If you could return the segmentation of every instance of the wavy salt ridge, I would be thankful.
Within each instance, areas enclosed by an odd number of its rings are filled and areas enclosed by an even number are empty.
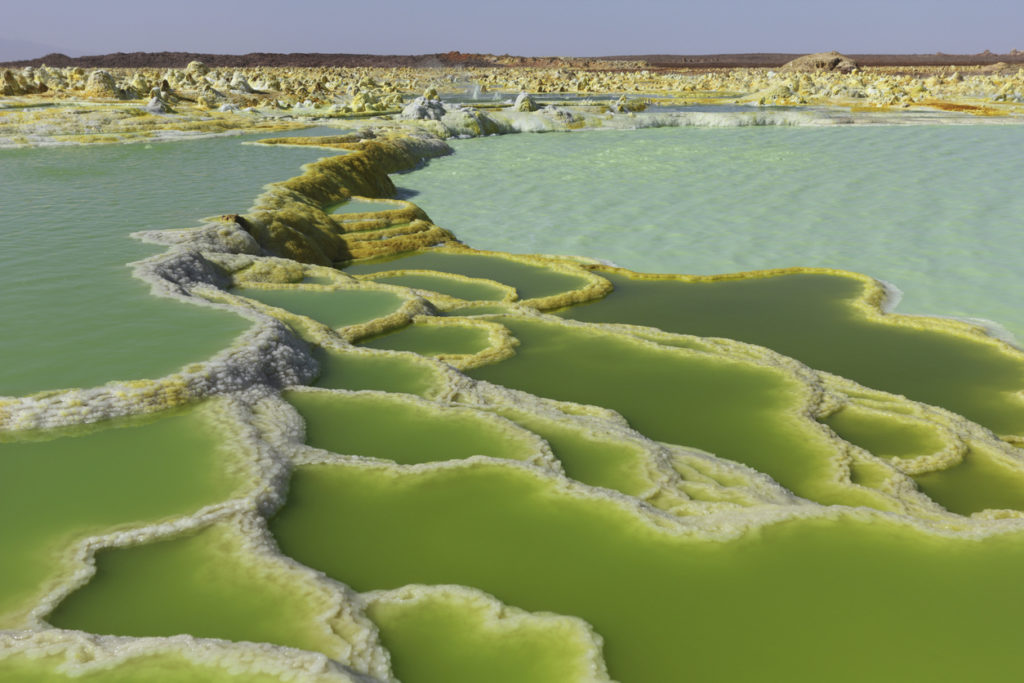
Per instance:
[[[439,383],[428,402],[410,395],[400,395],[402,399],[416,405],[433,405],[457,410],[471,408],[500,414],[510,411],[557,423],[568,424],[594,438],[612,439],[632,444],[646,453],[644,463],[654,488],[650,492],[650,499],[663,498],[672,501],[671,513],[679,515],[706,515],[742,505],[787,504],[811,504],[798,498],[765,475],[745,465],[718,458],[699,449],[655,442],[632,429],[618,413],[601,407],[551,400],[520,391],[472,379],[458,372],[446,362],[414,356],[421,363],[435,366]],[[294,453],[306,453],[304,423],[290,406],[286,404],[275,410],[278,416],[291,415],[288,423],[279,423],[264,435],[278,449]],[[336,341],[330,348],[334,353],[371,356],[376,355],[413,356],[409,353],[352,347]],[[350,393],[374,393],[306,387],[300,391]],[[702,495],[702,500],[693,499],[682,490],[695,486]],[[555,466],[541,466],[565,477],[560,463]],[[695,481],[681,479],[680,469],[693,473]],[[544,442],[543,453],[550,453],[550,447]],[[717,479],[728,480],[728,486],[717,483]],[[296,462],[306,462],[306,455]],[[350,456],[360,461],[361,456]]]
[[[1018,532],[1024,528],[1022,517],[980,514],[967,518],[945,511],[910,486],[893,491],[917,496],[916,507],[899,512],[833,505],[825,506],[794,497],[786,491],[784,498],[751,506],[738,506],[732,503],[700,504],[701,513],[682,516],[658,509],[636,498],[612,490],[590,486],[528,463],[479,455],[464,459],[405,465],[359,456],[343,455],[304,445],[302,419],[295,414],[286,419],[290,426],[275,436],[268,435],[281,450],[290,450],[296,465],[340,465],[389,473],[421,473],[452,470],[482,466],[505,468],[528,472],[544,481],[546,486],[562,495],[602,500],[614,505],[626,515],[650,529],[673,536],[720,542],[733,540],[755,529],[784,521],[799,519],[830,519],[851,518],[866,521],[875,519],[942,537],[968,539],[980,539],[1002,533]],[[738,463],[727,463],[733,468],[732,472],[752,474],[755,482],[760,480],[761,486],[779,486],[763,475]],[[479,381],[476,388],[486,393],[513,393],[502,387]],[[274,410],[280,418],[295,410],[282,407]],[[832,440],[850,449],[857,449],[833,434]],[[522,407],[522,397],[532,396],[520,391],[517,407]],[[998,444],[999,440],[989,435],[987,446]],[[464,387],[458,396],[462,402],[467,399]],[[864,451],[861,456],[874,457]]]
[[[841,276],[859,281],[863,287],[862,292],[850,302],[867,320],[884,324],[899,326],[963,338],[987,347],[991,350],[1024,364],[1024,351],[1009,340],[994,334],[985,326],[966,319],[938,316],[904,314],[891,311],[898,302],[899,290],[893,291],[890,285],[860,273],[825,267],[794,267],[709,275],[642,273],[603,266],[588,266],[598,272],[612,272],[632,279],[689,282],[714,282],[772,277],[791,274],[821,274]],[[1000,438],[1015,444],[1024,444],[1024,435],[1010,434],[999,434]],[[1014,400],[1018,402],[1020,409],[1024,411],[1024,390],[1014,393]]]
[[[297,205],[325,215],[305,193],[313,194],[322,206],[352,196],[346,182],[369,194],[394,191],[387,173],[413,167],[425,156],[448,153],[443,141],[420,138],[389,146],[377,145],[360,155],[354,166],[323,171],[323,161],[305,165],[302,175],[282,183],[271,184],[256,200],[252,220],[234,224],[211,224],[195,229],[136,233],[142,240],[171,246],[168,251],[133,264],[133,275],[150,284],[152,294],[231,311],[257,323],[227,349],[207,361],[189,365],[180,372],[159,379],[112,382],[101,387],[47,391],[25,397],[0,397],[0,429],[15,431],[52,428],[150,412],[195,402],[216,394],[252,390],[258,393],[311,381],[319,368],[306,347],[289,329],[272,318],[241,307],[217,304],[195,295],[205,287],[221,288],[228,283],[222,270],[202,254],[260,254],[261,246],[242,226],[273,236],[282,204]]]
[[[206,361],[190,364],[177,373],[158,379],[114,381],[100,387],[42,392],[24,397],[0,398],[0,429],[9,430],[46,429],[156,411],[196,402],[213,395],[249,390],[264,391],[310,381],[317,373],[317,366],[305,345],[284,325],[274,319],[250,310],[211,303],[192,294],[204,286],[215,286],[222,276],[197,252],[180,248],[134,264],[134,275],[150,283],[153,294],[233,312],[253,321],[254,325],[228,348]]]
[[[50,629],[42,631],[14,631],[0,632],[0,660],[21,655],[31,660],[59,658],[54,671],[71,679],[132,665],[133,661],[158,655],[169,655],[198,666],[215,667],[234,677],[260,674],[274,676],[297,683],[368,683],[381,680],[356,673],[323,655],[261,643],[240,643],[181,635],[159,638],[155,637],[137,638],[95,635],[77,631]]]
[[[330,185],[323,187],[324,173],[325,165],[329,166],[330,159],[325,159],[315,165],[310,165],[306,170],[307,175],[311,174],[311,177],[307,180],[291,184],[291,187],[301,187],[309,184],[310,181],[318,182],[316,189],[321,197],[335,198],[344,194],[344,191],[336,190],[332,190]],[[567,260],[551,259],[546,259],[538,257],[527,257],[530,261],[543,263],[545,265],[557,264],[563,268],[569,268],[576,272],[585,271],[586,267],[581,267],[581,264]],[[882,295],[879,290],[871,288],[873,287],[877,288],[877,283],[867,278],[863,278],[871,284],[866,288],[864,297],[866,305],[873,304],[877,307],[877,302],[882,299]],[[850,463],[849,458],[862,456],[858,449],[849,444],[839,439],[833,434],[828,434],[831,438],[845,445],[847,452],[858,454],[854,456],[847,455],[846,458],[840,458],[841,469],[845,469],[848,473],[848,464],[844,465],[843,463]],[[978,330],[969,326],[965,326],[958,332],[972,335],[979,334],[984,335],[984,333]],[[353,157],[358,158],[362,154],[358,153],[351,155],[345,159],[346,167],[351,169],[349,165],[353,163]],[[329,172],[326,176],[333,178],[337,183],[339,176],[335,173]],[[816,382],[805,383],[805,386],[812,387]],[[393,143],[394,139],[389,139],[385,143]],[[897,491],[906,487],[896,486]],[[380,153],[381,149],[377,148],[374,153]],[[460,251],[464,248],[455,248],[454,251]],[[438,148],[427,146],[427,148],[432,150]],[[824,426],[820,426],[820,429],[827,430]],[[596,271],[601,269],[591,267]],[[422,144],[417,141],[416,145]],[[341,177],[345,177],[343,173]]]
[[[848,477],[849,466],[869,464],[880,471],[888,472],[889,480],[881,491],[910,505],[905,513],[935,520],[942,524],[963,525],[962,521],[952,522],[947,512],[916,488],[909,476],[941,471],[961,463],[971,444],[984,448],[990,459],[1018,472],[1024,472],[1024,456],[1019,449],[986,428],[958,414],[943,408],[910,400],[903,396],[863,386],[851,380],[827,372],[812,370],[792,359],[765,348],[726,339],[707,339],[665,332],[656,328],[605,323],[601,328],[638,336],[642,340],[656,343],[675,340],[701,341],[709,348],[727,354],[745,354],[752,362],[786,369],[807,384],[809,397],[804,413],[814,421],[822,420],[847,406],[913,423],[925,424],[940,435],[944,445],[934,453],[912,457],[880,458],[862,448],[844,440],[824,425],[820,425],[843,455],[841,461]],[[971,519],[1024,518],[1024,512],[1007,510],[974,513]]]
[[[466,284],[476,284],[480,283],[491,286],[502,293],[502,299],[487,302],[491,304],[498,303],[512,303],[518,300],[518,295],[514,287],[490,279],[468,276],[452,273],[444,273],[423,269],[396,269],[388,271],[381,271],[360,276],[357,279],[373,281],[404,275],[418,275],[439,276],[443,279]],[[476,300],[462,299],[458,297],[437,292],[425,288],[407,287],[419,296],[428,300],[442,310],[455,306],[463,306]]]
[[[272,509],[284,497],[279,493],[287,484],[288,472],[283,469],[284,460],[264,447],[255,437],[256,433],[246,422],[243,404],[228,397],[213,398],[203,409],[208,411],[207,418],[220,432],[233,438],[236,444],[230,455],[232,465],[243,469],[246,480],[243,488],[233,498],[204,506],[191,515],[174,517],[154,523],[137,525],[128,529],[79,537],[54,561],[63,570],[50,579],[43,582],[25,610],[17,610],[3,615],[4,623],[23,628],[41,629],[50,627],[44,619],[66,595],[87,583],[95,571],[93,556],[98,549],[131,545],[182,533],[247,510]]]
[[[221,398],[224,414],[234,419],[235,443],[247,447],[255,479],[249,492],[234,499],[205,507],[192,515],[118,532],[88,537],[75,544],[66,555],[67,572],[35,605],[24,621],[25,627],[34,630],[50,630],[45,619],[68,595],[86,585],[96,573],[95,553],[104,549],[129,547],[176,537],[218,524],[229,526],[241,544],[245,559],[244,565],[272,575],[289,576],[284,582],[299,596],[319,596],[305,599],[320,606],[318,614],[310,614],[310,621],[320,626],[330,657],[353,671],[384,680],[391,679],[389,655],[380,647],[377,629],[363,614],[358,596],[347,587],[279,553],[276,543],[266,530],[266,519],[284,502],[291,470],[290,458],[261,438],[263,413],[260,409],[261,400],[252,396],[235,395]],[[290,650],[279,646],[267,645],[269,649]]]
[[[584,264],[571,259],[538,255],[514,254],[476,249],[462,245],[442,245],[431,250],[436,253],[481,255],[501,258],[508,261],[530,265],[539,265],[549,271],[573,276],[581,280],[581,285],[556,294],[522,299],[519,303],[534,309],[543,310],[551,310],[598,299],[612,291],[612,286],[610,282],[596,273],[586,268]],[[403,274],[414,271],[397,268],[394,272]]]
[[[566,477],[560,465],[549,465],[550,449],[544,441],[534,435],[540,444],[539,463],[508,460],[479,455],[464,459],[404,465],[365,456],[340,454],[305,445],[305,423],[294,408],[278,397],[262,398],[260,412],[266,419],[262,436],[275,450],[288,453],[296,465],[337,463],[385,471],[423,472],[472,466],[476,463],[527,470],[546,479],[561,492],[613,501],[645,524],[679,535],[693,535],[706,539],[725,540],[739,536],[748,529],[785,519],[820,515],[833,516],[834,510],[796,498],[765,476],[740,464],[720,460],[695,449],[657,444],[630,429],[616,413],[609,424],[603,421],[611,411],[539,398],[530,394],[471,379],[453,372],[454,383],[440,392],[442,398],[430,402],[410,395],[395,395],[415,405],[430,405],[466,410],[468,406],[493,409],[497,404],[537,413],[552,419],[567,416],[563,409],[570,408],[583,412],[580,423],[597,434],[613,432],[617,437],[636,440],[657,455],[665,449],[673,455],[684,454],[695,460],[711,460],[723,472],[735,477],[749,476],[754,490],[764,497],[758,506],[742,508],[731,502],[718,505],[700,502],[695,506],[701,513],[697,516],[678,517],[618,491],[589,486]],[[305,387],[303,391],[330,393],[363,393]],[[600,422],[600,431],[594,429],[596,420]]]
[[[506,438],[527,442],[534,452],[522,461],[548,471],[557,476],[565,476],[561,462],[556,458],[547,442],[538,435],[518,425],[514,422],[500,415],[466,406],[452,403],[439,403],[412,395],[370,390],[351,391],[313,387],[295,387],[291,391],[296,393],[326,396],[335,395],[365,397],[371,400],[384,400],[398,402],[415,407],[425,413],[440,416],[445,414],[470,416],[493,427]],[[346,455],[358,459],[364,457],[356,453]],[[301,442],[305,442],[305,432],[303,428]],[[368,458],[373,461],[379,458]]]
[[[903,513],[913,517],[924,526],[956,527],[969,535],[973,533],[965,525],[962,517],[949,513],[917,489],[910,476],[947,469],[960,463],[971,443],[983,447],[991,459],[1017,472],[1024,472],[1024,453],[988,429],[952,411],[910,400],[905,397],[862,386],[851,380],[820,371],[812,370],[795,360],[766,348],[727,339],[703,339],[704,343],[726,355],[744,357],[750,362],[780,369],[804,382],[807,399],[803,412],[815,428],[825,433],[835,446],[839,470],[849,482],[851,464],[866,464],[888,473],[886,486],[878,491],[901,505]],[[912,458],[891,458],[886,461],[841,438],[825,425],[818,423],[845,405],[856,405],[869,410],[882,405],[886,415],[899,414],[903,419],[918,420],[942,433],[945,446],[937,452]],[[618,325],[602,325],[603,329],[630,332],[643,329],[648,341],[683,339],[694,341],[702,338],[667,333],[657,329]],[[1001,510],[977,513],[970,517],[974,520],[1019,518],[1024,524],[1024,512]],[[912,324],[927,323],[928,319],[919,320],[920,316],[908,316]],[[955,329],[974,335],[977,328],[964,328],[958,324]],[[1013,526],[1000,524],[993,529],[1008,530]],[[1004,351],[1005,345],[994,339]],[[867,292],[864,300],[871,301]]]
[[[351,341],[379,334],[380,330],[392,329],[409,324],[419,316],[432,312],[424,298],[409,294],[407,290],[386,284],[365,286],[355,281],[331,285],[291,285],[283,287],[260,283],[247,282],[239,282],[252,289],[277,290],[301,289],[307,291],[334,292],[357,291],[381,291],[394,292],[402,296],[404,300],[398,309],[387,315],[364,322],[333,328],[311,317],[295,313],[283,308],[270,305],[248,297],[217,289],[206,289],[202,293],[208,300],[222,302],[237,309],[256,311],[278,319],[290,326],[306,339],[318,342],[324,339],[334,337],[347,341]]]
[[[479,455],[463,459],[404,465],[357,456],[348,456],[306,446],[296,446],[295,462],[300,466],[317,465],[353,467],[376,472],[383,476],[448,472],[484,467],[504,469],[535,478],[556,495],[599,501],[613,506],[628,519],[649,531],[692,540],[722,542],[737,539],[751,530],[771,524],[798,519],[837,519],[845,515],[863,519],[875,512],[863,509],[802,505],[764,505],[757,508],[734,509],[720,515],[710,515],[705,518],[680,517],[658,510],[631,497],[612,490],[589,486],[562,476],[555,476],[550,471],[528,463]]]
[[[494,632],[496,638],[502,638],[518,630],[543,629],[563,631],[562,649],[568,650],[568,644],[564,640],[573,641],[583,649],[583,654],[576,662],[577,675],[570,680],[581,683],[611,681],[602,655],[603,639],[590,624],[580,618],[547,612],[531,612],[505,604],[486,592],[473,588],[457,585],[417,585],[404,586],[398,589],[365,592],[361,595],[368,607],[384,605],[406,604],[432,600],[442,600],[464,611],[476,611],[481,618],[483,629]]]
[[[867,489],[853,483],[850,476],[850,465],[855,461],[874,457],[842,439],[815,418],[820,414],[829,414],[847,398],[831,394],[815,372],[794,360],[765,348],[724,339],[709,340],[706,352],[662,345],[650,339],[633,334],[638,328],[630,326],[607,324],[596,325],[546,316],[537,313],[526,317],[557,324],[598,336],[609,335],[620,335],[631,338],[633,343],[641,347],[658,348],[662,351],[685,357],[703,356],[721,361],[741,363],[769,368],[796,382],[799,388],[800,402],[793,407],[790,417],[797,418],[810,435],[815,435],[830,447],[828,456],[838,488],[869,493]],[[911,481],[905,480],[902,486],[893,485],[890,490],[870,490],[876,508],[906,514],[923,526],[929,526],[938,521],[940,526],[946,527],[953,523],[950,518],[955,517],[918,492]],[[647,335],[657,337],[659,333],[662,339],[702,339],[683,335],[673,335],[648,328]],[[890,477],[900,477],[899,473],[893,470]],[[882,464],[882,469],[891,470],[888,465]]]
[[[418,315],[411,322],[422,326],[440,328],[475,328],[487,332],[488,346],[475,353],[444,353],[433,356],[438,360],[447,363],[460,370],[464,370],[498,362],[514,355],[514,347],[518,342],[504,326],[483,319],[448,317],[442,318],[432,315]]]
[[[879,492],[894,506],[930,525],[934,523],[963,527],[962,517],[951,521],[952,516],[921,493],[907,475],[947,468],[959,462],[968,441],[987,444],[1001,462],[1017,470],[1021,469],[1021,459],[1012,448],[984,429],[956,415],[886,394],[888,400],[894,404],[900,400],[904,411],[915,411],[919,418],[937,426],[947,437],[947,446],[940,453],[896,464],[884,461],[836,436],[830,429],[815,420],[829,414],[845,403],[855,401],[851,397],[838,392],[826,392],[825,373],[816,373],[791,359],[762,348],[728,340],[705,341],[706,345],[716,345],[720,352],[743,360],[773,367],[800,379],[808,396],[803,412],[812,427],[825,435],[835,446],[835,463],[837,470],[850,487],[850,466],[856,463],[862,466],[868,464],[885,474],[887,482]],[[606,332],[633,331],[630,326],[600,325]],[[661,335],[666,338],[683,337],[649,329],[647,335]],[[562,324],[586,327],[583,323],[550,319]],[[872,391],[849,384],[862,394]],[[1014,516],[1008,512],[1000,512],[999,517]],[[465,402],[466,392],[459,398]],[[525,316],[528,309],[520,309]]]

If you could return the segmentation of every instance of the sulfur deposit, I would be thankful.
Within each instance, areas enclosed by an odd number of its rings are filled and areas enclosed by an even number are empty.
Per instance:
[[[176,69],[84,69],[80,67],[42,67],[2,70],[0,78],[0,140],[9,145],[61,142],[47,131],[74,132],[76,142],[117,141],[176,132],[190,134],[293,125],[300,121],[325,121],[397,115],[409,120],[442,121],[453,97],[472,96],[470,104],[487,112],[502,108],[528,114],[551,104],[591,105],[618,113],[658,112],[659,106],[716,103],[733,103],[764,107],[812,105],[842,108],[854,113],[898,109],[942,110],[989,116],[1018,116],[1024,104],[1024,69],[1003,64],[980,67],[934,67],[924,68],[862,67],[837,52],[803,56],[778,69],[651,69],[627,62],[597,63],[589,69],[571,61],[519,66],[514,60],[489,67],[431,68],[286,68],[282,67],[212,68],[195,61]],[[498,130],[475,114],[457,113],[446,128],[482,132]],[[87,115],[94,119],[86,125],[73,110],[83,99],[109,107]],[[532,130],[547,126],[538,118],[530,125],[519,119],[518,127]],[[579,125],[574,118],[554,126],[600,125],[595,120]],[[33,104],[55,105],[47,109],[31,108]]]

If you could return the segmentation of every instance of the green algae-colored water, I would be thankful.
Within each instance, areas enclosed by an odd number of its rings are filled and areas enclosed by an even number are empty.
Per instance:
[[[446,683],[453,680],[517,683],[522,681],[559,683],[574,680],[586,680],[587,670],[581,663],[587,653],[583,643],[576,642],[561,624],[532,624],[523,620],[494,623],[494,616],[481,606],[461,603],[449,597],[430,596],[417,599],[373,604],[367,612],[381,630],[382,641],[395,658],[397,676],[406,683]]]
[[[243,145],[239,142],[267,136],[248,136],[166,143],[0,151],[0,183],[10,201],[5,201],[0,234],[0,270],[3,274],[4,296],[0,298],[0,315],[7,331],[0,337],[0,395],[21,395],[44,389],[94,386],[110,380],[161,376],[213,355],[249,326],[248,321],[227,313],[151,296],[146,285],[132,278],[126,264],[163,251],[127,237],[136,230],[193,227],[201,217],[246,210],[266,182],[288,179],[301,165],[323,155],[323,150]],[[218,171],[230,166],[231,174]]]
[[[233,289],[232,293],[312,318],[334,328],[339,328],[365,322],[388,315],[398,309],[404,301],[402,297],[392,292],[365,289],[323,290],[306,290],[299,288],[276,289],[243,287]]]
[[[869,386],[953,410],[1002,434],[1024,434],[1024,402],[1014,394],[1024,389],[1024,360],[969,339],[870,320],[849,303],[863,291],[860,281],[842,276],[803,273],[765,278],[699,282],[635,279],[610,274],[615,290],[600,301],[568,309],[563,315],[584,321],[629,323],[656,327],[673,332],[735,339],[761,345],[797,359],[814,368],[838,374]]]
[[[486,415],[467,411],[442,411],[439,407],[411,402],[406,398],[391,397],[379,394],[333,394],[321,392],[289,392],[286,397],[298,410],[306,423],[306,440],[309,445],[340,453],[387,459],[403,464],[408,464],[464,458],[477,455],[524,460],[534,454],[534,446],[525,433],[518,433],[509,426],[499,424]]]
[[[420,323],[366,341],[363,348],[313,349],[320,387],[358,392],[288,391],[312,446],[378,459],[306,465],[309,449],[229,443],[243,426],[208,420],[208,407],[38,440],[0,432],[0,506],[4,523],[1,605],[12,628],[64,571],[52,559],[82,538],[191,514],[201,507],[258,490],[241,521],[223,517],[192,534],[97,550],[95,575],[64,598],[45,619],[55,626],[102,634],[251,641],[320,652],[365,672],[366,662],[344,643],[378,638],[346,615],[367,615],[401,681],[585,680],[588,658],[605,661],[614,680],[1013,681],[1022,664],[1013,621],[1024,597],[1017,587],[1024,551],[1018,520],[1008,517],[1000,534],[971,542],[924,532],[926,521],[813,503],[892,508],[876,491],[846,484],[827,431],[804,412],[807,388],[784,371],[718,352],[711,342],[602,331],[549,318],[499,317],[520,342],[513,357],[465,374],[499,384],[478,395],[472,382],[412,353],[385,353],[371,348],[407,349],[421,355],[476,353],[489,345],[485,329]],[[602,301],[563,312],[578,319],[651,325],[672,331],[748,340],[871,386],[942,404],[1005,434],[1020,433],[1021,412],[1009,394],[1022,388],[1019,361],[966,338],[878,324],[848,306],[862,284],[840,276],[807,275],[704,284],[634,281],[612,274],[617,289]],[[51,258],[70,269],[64,284],[31,277],[28,264],[0,271],[47,312],[67,313],[65,337],[17,340],[25,362],[0,374],[31,389],[160,374],[223,349],[248,323],[238,316],[150,297],[122,265],[158,251],[125,239],[127,220],[117,219],[95,238],[63,246]],[[499,387],[616,410],[640,433],[752,466],[808,500],[712,505],[680,520],[629,497],[650,495],[651,456],[633,443],[554,418],[558,412],[614,421],[596,409],[543,402]],[[179,143],[160,171],[238,163],[242,179],[170,178],[180,197],[131,206],[135,229],[192,225],[202,215],[242,211],[268,179],[284,178],[323,150],[237,146],[238,139]],[[953,513],[1024,509],[1024,470],[1013,451],[978,442],[951,468],[912,477],[921,491]],[[695,184],[731,178],[733,194],[763,181],[734,169],[775,159],[783,171],[832,131],[709,133],[679,161],[714,160]],[[431,269],[507,284],[524,299],[562,293],[586,284],[580,277],[489,255],[429,253],[348,268],[349,273]],[[945,446],[934,426],[847,406],[822,421],[842,437],[881,457],[907,460]],[[320,291],[291,288],[232,290],[337,327],[387,315],[401,305],[401,296],[366,290]],[[97,212],[114,213],[111,187],[157,185],[145,155],[161,145],[105,152],[137,167],[102,182],[103,148],[84,148],[78,181],[74,155],[62,155],[51,191],[91,189]],[[78,680],[282,680],[225,653],[222,668],[190,663],[178,655],[154,654]],[[657,271],[679,235],[700,255],[700,241],[677,210],[660,243],[639,220],[613,226],[618,240],[651,257],[644,269]],[[647,165],[668,177],[668,132],[634,131],[636,159],[623,166],[616,132],[593,164],[616,160],[618,176],[632,184],[630,168]],[[31,661],[3,650],[10,633],[0,631],[0,679],[61,680],[53,653]],[[566,202],[567,182],[559,206],[632,206],[633,216],[658,214],[657,185]],[[488,302],[497,299],[495,287],[418,273],[387,281]],[[571,224],[563,215],[545,243],[527,220],[517,235],[522,251],[555,252]],[[251,438],[275,436],[274,404],[242,392],[232,399],[255,409]],[[524,463],[538,444],[525,429],[544,439],[577,484]],[[355,602],[283,556],[262,532],[260,514],[285,555],[359,591],[387,589]],[[597,135],[502,138],[499,145],[602,145]],[[849,463],[852,483],[882,489],[890,483],[878,465]],[[983,517],[928,520],[932,528],[993,533]],[[747,242],[718,232],[720,252],[768,251],[756,234]],[[838,142],[893,143],[892,132],[834,133]],[[737,468],[716,475],[721,486],[754,487],[751,471]],[[28,159],[44,178],[50,150],[15,150],[9,159]],[[602,250],[599,225],[574,253],[621,260]],[[965,128],[962,146],[1014,138],[1015,132],[982,133]],[[23,230],[18,248],[39,266],[45,245]],[[591,650],[579,621],[557,621],[550,613],[586,620],[605,645]],[[436,221],[479,249],[498,247],[448,224],[428,206]],[[88,280],[82,288],[93,298],[61,299],[71,278]],[[908,141],[948,141],[944,134],[907,128]],[[495,149],[493,140],[457,143],[456,162],[466,150]],[[150,306],[154,300],[200,316],[192,321]],[[157,346],[131,335],[150,320]],[[757,526],[720,541],[701,534],[726,534],[739,523]],[[64,215],[55,209],[35,216],[38,226]],[[105,357],[85,343],[93,326]],[[993,200],[1005,194],[998,184],[977,196]],[[262,471],[264,483],[247,482],[250,467]],[[812,261],[820,242],[805,239]],[[972,168],[960,180],[988,177]],[[752,219],[732,216],[737,230]]]
[[[1024,339],[1024,272],[1016,264],[1024,246],[1018,218],[1024,211],[1024,195],[1018,188],[1024,127],[1017,125],[897,125],[885,126],[668,128],[627,131],[583,131],[557,135],[506,136],[450,141],[456,154],[433,160],[424,168],[401,178],[403,186],[417,192],[414,200],[437,222],[474,247],[520,253],[574,254],[606,259],[634,271],[709,274],[798,266],[832,267],[859,272],[896,284],[905,292],[899,310],[911,313],[976,317],[996,321]]]
[[[74,543],[88,536],[136,527],[172,517],[190,515],[202,507],[228,498],[240,488],[243,480],[224,449],[226,445],[204,413],[209,409],[199,408],[160,419],[126,420],[98,428],[67,431],[47,439],[17,438],[0,442],[0,522],[5,530],[0,539],[0,624],[29,598],[35,597],[42,586],[66,569],[61,559]]]
[[[489,345],[488,333],[485,329],[467,325],[438,325],[423,323],[409,325],[397,331],[363,341],[362,345],[372,348],[408,351],[412,351],[425,356],[432,356],[442,354],[473,354],[485,350]]]
[[[593,486],[599,486],[622,492],[628,495],[641,495],[651,484],[642,471],[643,457],[637,448],[621,442],[589,435],[585,430],[534,417],[517,411],[500,411],[511,419],[544,438],[548,443],[569,477]]]
[[[396,354],[360,354],[333,352],[317,349],[315,355],[320,365],[320,373],[315,385],[326,388],[356,390],[374,390],[421,395],[425,395],[433,389],[437,382],[436,373],[430,368],[409,357]]]
[[[254,556],[246,553],[227,528],[210,527],[195,534],[135,547],[105,550],[98,553],[96,575],[87,586],[72,594],[46,619],[55,626],[112,635],[167,636],[186,633],[201,637],[271,643],[317,651],[326,650],[328,639],[317,622],[323,607],[303,591],[295,577],[262,568]]]
[[[932,426],[921,423],[915,423],[878,413],[869,413],[845,408],[822,421],[844,438],[880,457],[890,456],[911,457],[925,455],[939,451],[944,445],[942,438]]]
[[[1024,477],[1020,471],[1012,469],[989,458],[984,458],[974,451],[968,450],[960,464],[940,471],[916,475],[914,479],[919,487],[930,497],[951,511],[966,515],[986,509],[1005,509],[1024,510]]]
[[[628,338],[546,323],[508,319],[501,320],[521,343],[512,359],[468,371],[471,376],[554,399],[596,404],[619,411],[635,428],[652,439],[697,447],[759,469],[800,495],[828,503],[852,503],[851,491],[835,489],[827,442],[811,430],[802,427],[793,413],[801,407],[803,398],[797,384],[775,370],[641,344]]]
[[[499,301],[505,298],[506,291],[500,287],[485,281],[468,281],[435,275],[411,274],[388,276],[375,278],[376,281],[405,287],[428,290],[467,300],[492,301]]]
[[[284,552],[361,590],[397,587],[411,583],[472,585],[522,608],[581,616],[606,638],[605,657],[612,677],[624,681],[785,679],[790,681],[937,680],[1014,680],[1024,660],[1015,643],[1014,613],[1024,602],[1017,586],[1024,556],[1020,535],[984,542],[942,541],[881,521],[791,521],[730,542],[688,542],[655,530],[608,501],[562,495],[533,474],[493,465],[441,470],[419,475],[350,466],[303,466],[294,473],[289,502],[271,526]],[[851,663],[851,646],[861,654]]]
[[[396,259],[346,266],[345,272],[354,275],[402,269],[419,270],[434,270],[459,274],[469,277],[494,280],[516,289],[520,299],[544,297],[576,289],[584,285],[585,281],[576,276],[549,270],[541,266],[489,255],[445,253],[426,251]]]
[[[184,657],[173,655],[152,655],[132,658],[113,667],[72,674],[65,673],[65,658],[61,656],[39,657],[13,656],[0,659],[0,678],[21,683],[51,683],[55,681],[73,681],[77,683],[136,683],[141,680],[151,683],[221,683],[227,681],[235,681],[247,683],[273,683],[281,680],[278,676],[248,672],[232,672],[229,667],[219,667],[214,664],[202,664],[189,661]]]
[[[473,306],[461,306],[452,308],[445,312],[445,315],[454,316],[465,316],[486,315],[498,313],[503,313],[507,312],[507,307],[499,305],[475,305]]]

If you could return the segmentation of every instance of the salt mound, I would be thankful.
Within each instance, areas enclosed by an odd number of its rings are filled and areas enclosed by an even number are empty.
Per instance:
[[[531,112],[535,111],[539,108],[534,99],[527,92],[520,92],[515,101],[513,107],[516,111]]]
[[[96,70],[91,73],[87,81],[85,88],[85,95],[90,97],[107,98],[119,98],[123,95],[119,90],[113,77],[109,72],[102,70]]]
[[[399,116],[400,119],[419,120],[431,119],[434,120],[440,120],[447,111],[439,99],[431,99],[421,96],[414,100],[405,107]]]
[[[0,95],[9,96],[23,94],[24,90],[22,85],[14,74],[8,70],[4,70],[0,76]]]
[[[158,114],[170,113],[172,110],[165,97],[164,92],[155,87],[151,89],[149,103],[143,108],[151,113]]]
[[[246,78],[245,75],[238,71],[235,71],[230,82],[230,89],[236,91],[247,93],[252,93],[253,89]]]
[[[200,80],[208,74],[210,70],[206,65],[199,61],[192,61],[187,65],[185,70],[186,74],[190,76],[197,81]]]
[[[848,73],[858,68],[857,64],[850,58],[835,51],[816,53],[802,56],[787,63],[781,67],[780,71],[837,71],[841,73]]]

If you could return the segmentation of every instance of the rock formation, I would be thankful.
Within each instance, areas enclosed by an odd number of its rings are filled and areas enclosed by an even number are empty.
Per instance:
[[[122,98],[122,93],[118,88],[112,75],[108,72],[104,70],[96,70],[90,74],[86,83],[84,94],[89,97],[104,98]]]
[[[446,109],[439,99],[430,99],[423,96],[416,98],[405,107],[398,118],[413,120],[422,120],[426,119],[441,120],[446,112]]]
[[[532,96],[525,92],[520,92],[515,101],[513,107],[517,111],[530,112],[535,111],[539,108]]]
[[[835,51],[805,55],[791,61],[782,66],[780,71],[836,71],[842,73],[849,73],[858,68],[857,64],[850,58]]]

